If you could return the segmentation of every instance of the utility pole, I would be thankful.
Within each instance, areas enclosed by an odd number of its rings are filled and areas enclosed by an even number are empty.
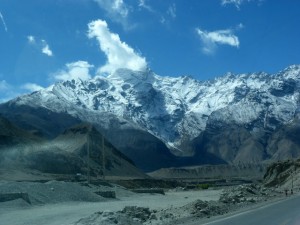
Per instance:
[[[87,162],[88,166],[87,177],[87,181],[89,185],[91,180],[90,173],[90,149],[89,138],[89,134],[87,137]]]
[[[102,166],[103,180],[105,180],[105,153],[104,138],[102,134]]]
[[[291,174],[292,176],[292,191],[293,189],[293,170]]]

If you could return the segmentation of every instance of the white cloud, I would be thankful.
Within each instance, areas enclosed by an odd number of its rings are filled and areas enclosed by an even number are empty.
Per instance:
[[[17,96],[11,97],[7,97],[3,96],[5,97],[0,97],[0,104],[3,103],[4,103],[14,98],[15,97]],[[0,91],[0,93],[1,93],[1,92]]]
[[[105,10],[110,18],[115,22],[121,23],[123,26],[127,27],[128,25],[127,19],[128,17],[129,11],[129,7],[125,4],[123,0],[95,0],[93,1],[97,2],[100,7]]]
[[[87,80],[91,78],[91,76],[89,72],[91,68],[95,67],[94,66],[85,61],[76,61],[78,62],[74,62],[66,64],[66,68],[65,70],[61,70],[52,75],[52,76],[55,80],[62,81],[76,79]]]
[[[30,44],[35,44],[36,43],[35,38],[34,36],[30,35],[26,37],[28,38],[27,39]]]
[[[0,103],[6,102],[23,94],[25,94],[29,92],[31,93],[31,92],[43,89],[44,88],[36,84],[30,83],[29,83],[22,85],[12,85],[8,83],[4,80],[0,80]],[[25,90],[27,91],[24,91]]]
[[[52,55],[53,57],[53,53],[49,46],[45,40],[42,40],[42,47],[43,45],[42,49],[42,53],[46,55],[51,57]]]
[[[240,9],[241,4],[247,2],[252,1],[250,0],[222,0],[221,3],[223,6],[230,4],[231,4],[235,5],[237,9]]]
[[[16,88],[12,86],[4,80],[0,80],[0,103],[2,103],[10,100],[14,98],[19,95],[21,94],[17,92],[17,88]]]
[[[236,26],[236,30],[239,30],[245,28],[245,26],[241,23],[240,23]]]
[[[160,23],[164,25],[170,25],[171,22],[175,19],[177,15],[176,14],[176,4],[172,3],[174,4],[169,5],[169,6],[165,13],[161,14],[160,17]]]
[[[46,41],[46,40],[43,39],[41,40],[32,35],[28,35],[27,38],[28,43],[36,48],[44,54],[50,57],[53,56],[53,53],[51,49],[50,48],[50,47]]]
[[[146,3],[146,0],[139,0],[139,2],[138,6],[141,8],[143,8],[149,11],[150,12],[155,13],[155,11],[151,6]]]
[[[166,20],[167,21],[165,17],[163,16],[161,16],[160,21],[161,24],[166,24]]]
[[[170,5],[167,11],[167,14],[173,18],[173,19],[176,18],[176,6],[177,5],[173,4],[171,5]]]
[[[177,16],[176,11],[177,11],[175,3],[169,5],[168,8],[163,11],[161,11],[152,7],[148,2],[148,0],[139,0],[139,1],[138,5],[139,9],[144,9],[151,13],[151,14],[155,16],[156,19],[162,24],[168,26],[176,17]]]
[[[50,49],[49,45],[45,45],[42,49],[42,53],[43,53],[49,56],[53,56],[52,50]]]
[[[99,41],[100,48],[105,54],[107,58],[107,63],[98,70],[99,73],[110,73],[114,72],[117,68],[126,68],[134,70],[144,70],[147,66],[145,58],[136,53],[133,48],[132,48],[124,42],[121,41],[119,35],[114,33],[111,33],[106,22],[102,20],[97,20],[88,24],[89,29],[88,32],[88,38],[95,38]]]
[[[38,91],[44,89],[43,87],[37,84],[33,83],[27,83],[23,85],[22,88],[23,89],[27,90],[31,92]]]
[[[9,89],[9,85],[8,84],[5,80],[1,80],[0,83],[0,91],[4,91],[8,89]]]
[[[238,48],[240,43],[238,37],[234,35],[232,30],[229,29],[225,30],[219,30],[210,32],[202,30],[196,27],[196,31],[200,38],[202,42],[203,46],[203,52],[207,54],[212,54],[216,51],[217,45],[227,45]]]
[[[239,11],[241,6],[241,5],[245,3],[256,1],[259,3],[260,3],[265,0],[221,0],[221,3],[223,6],[231,4],[235,6]]]
[[[0,13],[0,18],[4,27],[4,28],[7,33],[8,29],[3,16],[1,12]]]

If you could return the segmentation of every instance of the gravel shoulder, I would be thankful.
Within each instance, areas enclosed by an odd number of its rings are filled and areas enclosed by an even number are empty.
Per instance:
[[[0,182],[0,193],[17,193],[15,192],[29,193],[30,204],[22,199],[17,199],[0,203],[0,224],[6,225],[8,224],[21,225],[29,224],[33,225],[48,224],[81,224],[76,222],[83,218],[87,218],[95,213],[103,212],[113,217],[119,217],[116,213],[121,211],[126,207],[138,207],[132,209],[137,212],[139,208],[144,207],[157,214],[182,207],[197,199],[202,199],[206,201],[215,200],[219,199],[222,190],[212,190],[190,191],[177,190],[167,191],[165,195],[157,194],[140,194],[134,193],[120,186],[115,185],[109,186],[98,185],[82,186],[81,184],[75,183],[56,181],[45,182],[47,183],[27,182]],[[116,192],[117,199],[106,199],[93,193],[100,190],[105,191],[112,190]],[[128,217],[126,213],[123,217]],[[173,219],[170,216],[169,220]],[[123,218],[123,222],[126,220]],[[139,223],[142,221],[136,221]],[[88,224],[92,224],[90,221]]]
[[[190,224],[208,221],[211,219],[243,210],[277,199],[284,194],[271,189],[266,189],[259,185],[249,184],[223,188],[213,188],[206,190],[183,190],[182,188],[166,190],[164,194],[134,193],[120,186],[106,183],[95,185],[90,185],[70,182],[56,181],[52,181],[44,183],[32,182],[14,182],[0,182],[0,193],[15,193],[20,192],[28,194],[30,202],[24,200],[19,198],[9,201],[0,202],[0,225],[14,224],[15,225],[38,225],[42,224],[47,225],[97,225],[95,224],[108,225],[116,224],[125,225],[141,225]],[[116,198],[104,198],[94,193],[100,191],[114,191],[116,194]]]

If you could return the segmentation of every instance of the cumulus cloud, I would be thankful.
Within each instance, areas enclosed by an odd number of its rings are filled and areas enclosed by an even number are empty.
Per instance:
[[[126,68],[134,70],[144,70],[147,66],[146,60],[137,53],[126,43],[121,41],[119,35],[111,32],[110,31],[106,22],[102,20],[97,20],[88,24],[88,38],[95,38],[98,40],[100,48],[105,54],[107,58],[107,61],[105,65],[99,68],[98,73],[110,73],[114,72],[117,68]]]
[[[203,47],[202,49],[204,53],[208,54],[212,54],[216,51],[217,45],[227,45],[238,48],[240,43],[238,37],[234,35],[232,30],[228,29],[224,30],[219,30],[210,32],[202,30],[196,27],[196,31],[202,41]]]
[[[22,89],[23,89],[27,90],[31,92],[38,91],[44,89],[43,87],[37,84],[33,83],[27,83],[23,85],[22,84]]]
[[[52,50],[50,48],[48,44],[46,44],[42,49],[42,53],[43,53],[49,56],[53,56]]]
[[[248,2],[252,2],[256,1],[260,3],[264,0],[221,0],[221,3],[223,6],[232,4],[233,5],[239,10],[240,10],[241,5]]]
[[[45,40],[42,40],[42,53],[46,55],[51,57],[52,55],[53,57],[53,53],[49,46]]]
[[[3,16],[1,12],[0,13],[0,18],[4,27],[4,28],[7,33],[8,29]]]
[[[58,81],[63,81],[75,79],[87,80],[91,78],[90,71],[90,69],[94,67],[94,66],[85,61],[76,61],[78,62],[74,62],[66,64],[66,68],[57,72],[53,74],[52,75],[53,78]]]
[[[109,17],[115,22],[121,23],[124,27],[128,26],[127,18],[128,18],[129,11],[129,7],[125,4],[123,0],[94,0],[102,9],[106,11]]]

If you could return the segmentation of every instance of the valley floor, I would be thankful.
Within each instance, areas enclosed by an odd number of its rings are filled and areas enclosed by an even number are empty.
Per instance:
[[[17,198],[13,200],[0,202],[0,225],[38,225],[42,224],[47,225],[94,225],[98,224],[105,225],[119,224],[123,225],[176,224],[184,224],[189,221],[197,221],[211,217],[228,213],[232,211],[274,198],[283,195],[260,187],[256,185],[243,185],[234,187],[216,188],[205,190],[184,190],[180,188],[165,190],[165,194],[135,193],[117,185],[110,185],[106,183],[95,185],[88,185],[84,183],[67,182],[59,181],[49,181],[44,183],[34,182],[1,181],[0,184],[0,194],[13,193],[27,193],[30,199]],[[100,191],[114,191],[116,194],[116,198],[104,198],[94,193]]]

